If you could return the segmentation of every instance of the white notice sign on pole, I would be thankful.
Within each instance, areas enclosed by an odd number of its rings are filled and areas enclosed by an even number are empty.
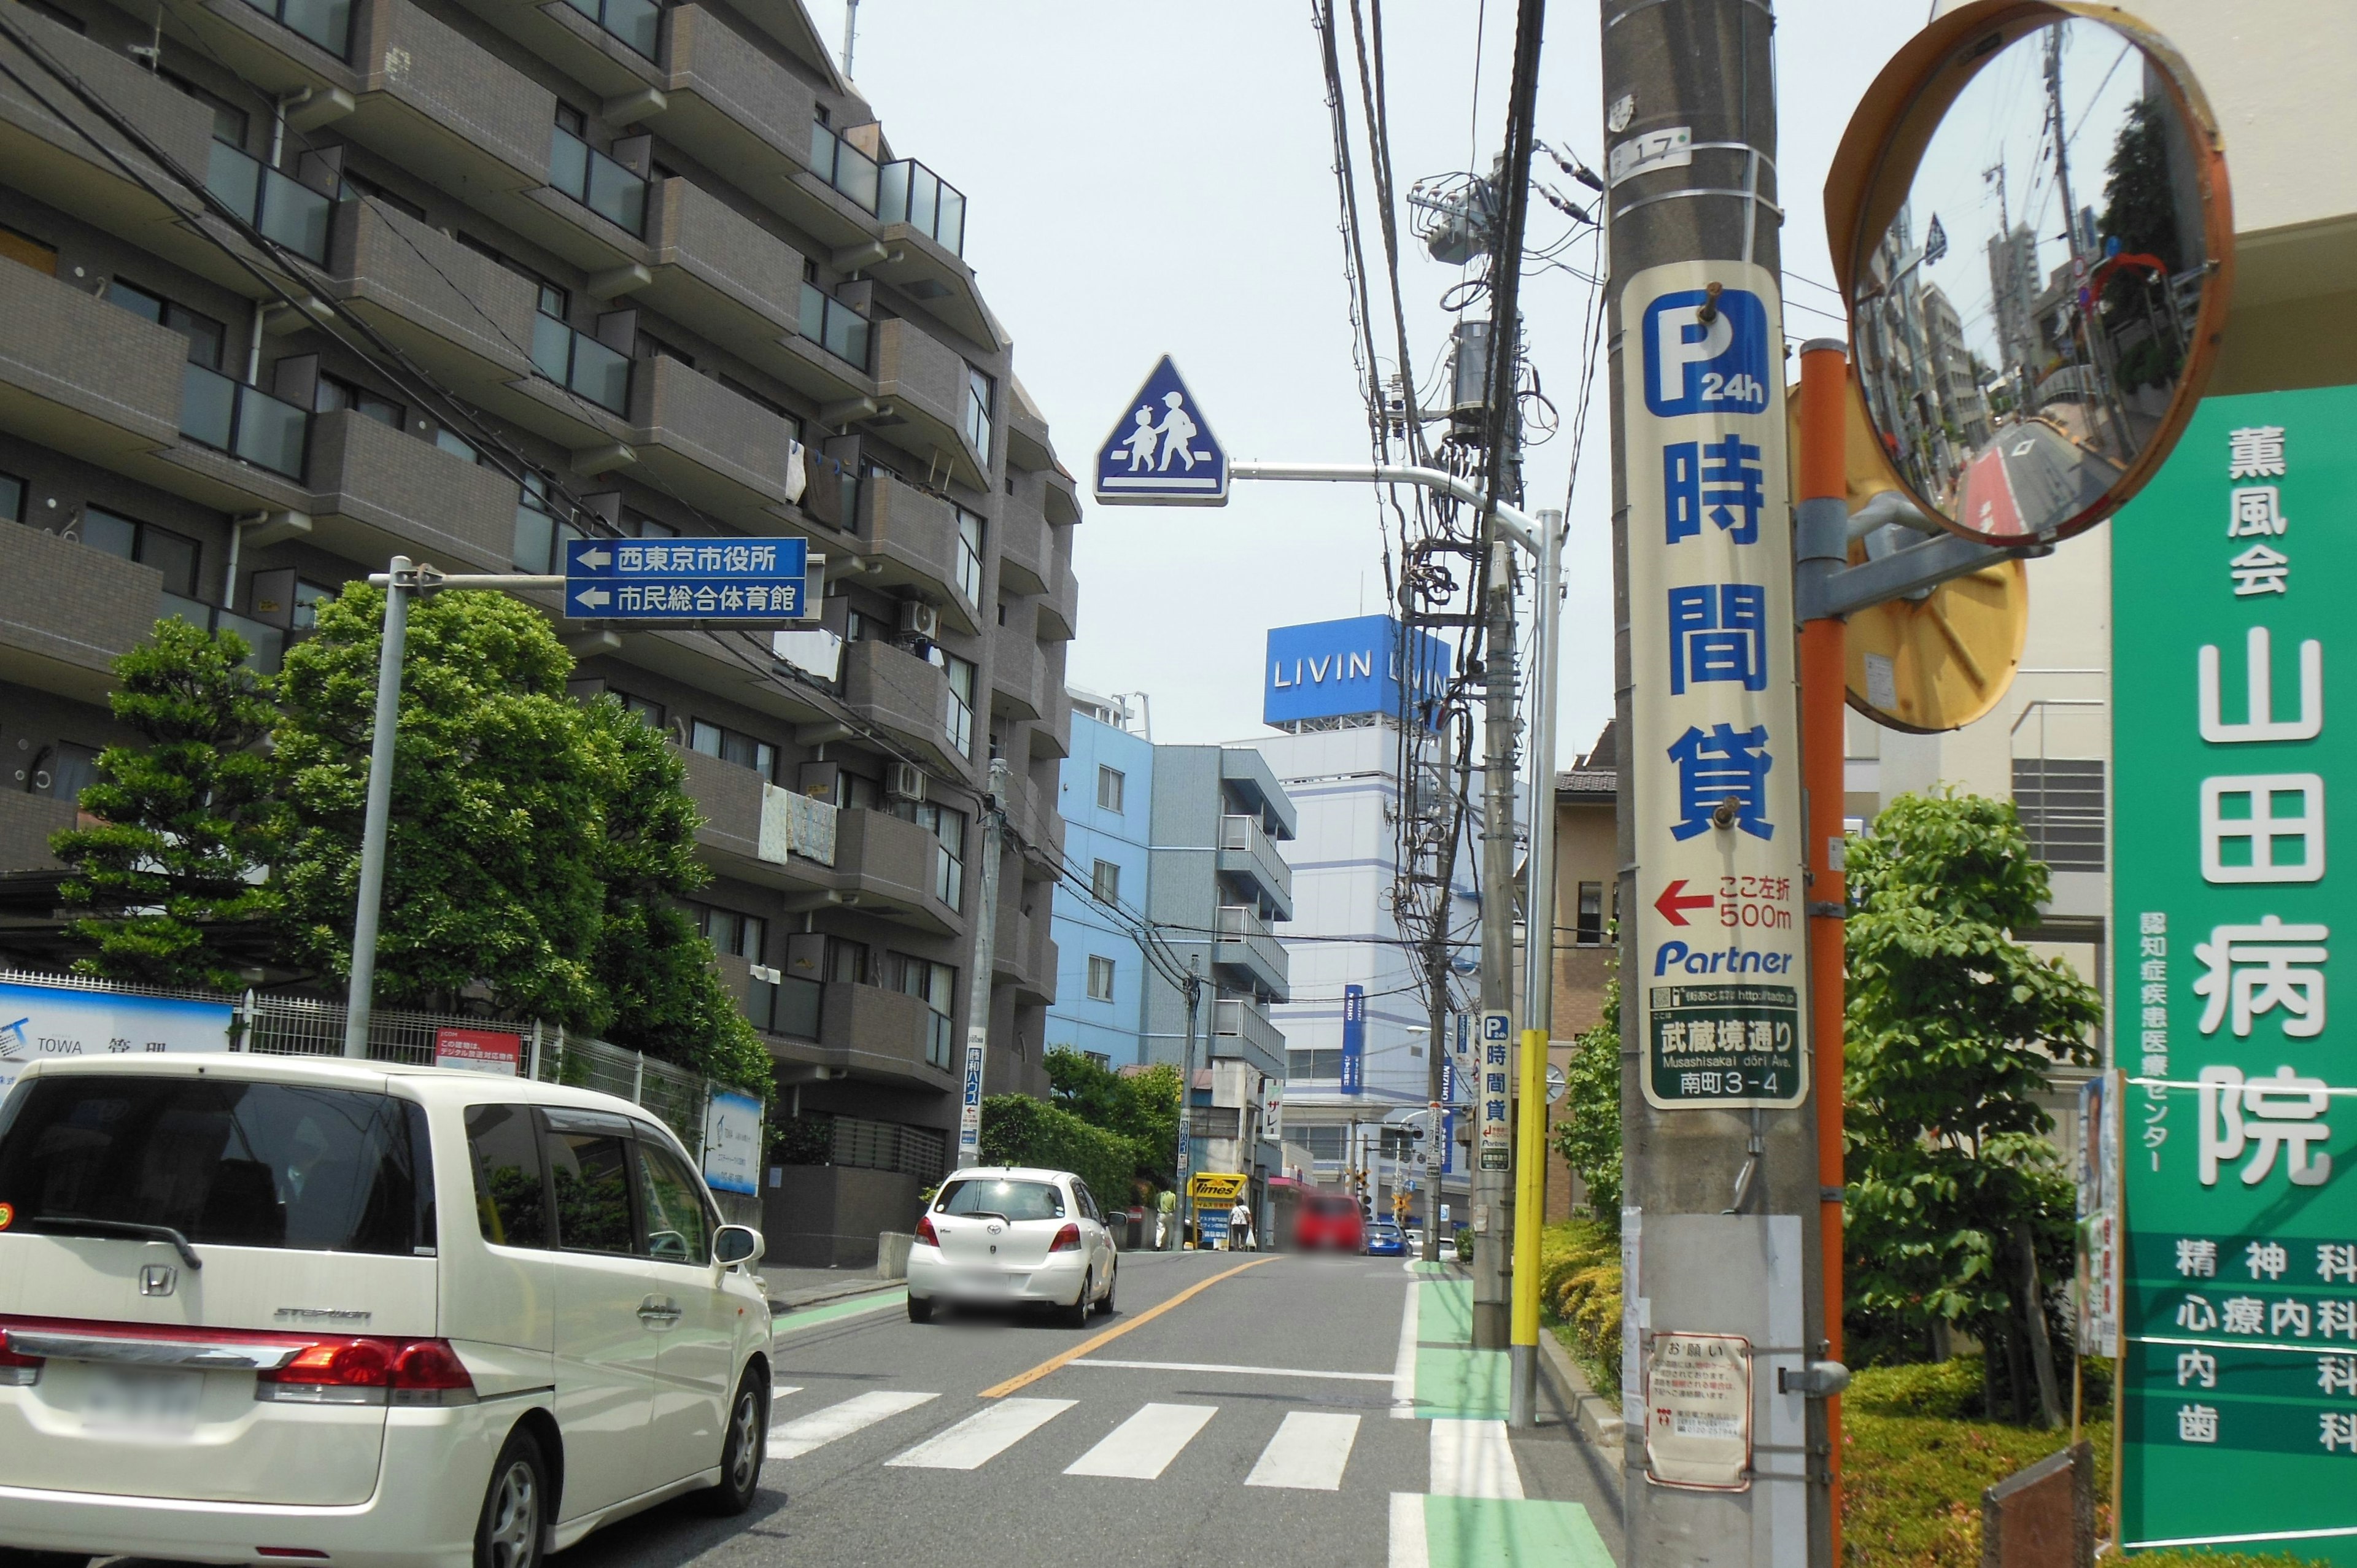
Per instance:
[[[1751,1353],[1748,1339],[1734,1336],[1662,1332],[1653,1336],[1646,1377],[1646,1444],[1649,1477],[1658,1484],[1716,1490],[1745,1490],[1750,1486],[1751,1434]]]

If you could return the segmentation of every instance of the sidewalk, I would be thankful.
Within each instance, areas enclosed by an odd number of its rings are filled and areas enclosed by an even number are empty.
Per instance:
[[[866,1269],[762,1265],[759,1271],[766,1285],[773,1315],[846,1297],[900,1287],[905,1282],[877,1277],[872,1266]]]

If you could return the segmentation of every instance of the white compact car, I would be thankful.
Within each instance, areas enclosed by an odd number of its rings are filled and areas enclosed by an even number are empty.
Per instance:
[[[913,1322],[930,1322],[937,1305],[1046,1305],[1059,1309],[1071,1326],[1084,1326],[1092,1309],[1108,1314],[1114,1311],[1117,1265],[1115,1245],[1096,1200],[1080,1178],[1069,1172],[1019,1167],[968,1167],[955,1171],[943,1181],[931,1206],[918,1222],[908,1262],[908,1313]]]
[[[332,1059],[223,1054],[82,1058],[30,1067],[0,1109],[0,1565],[124,1554],[184,1562],[529,1568],[604,1523],[691,1490],[725,1513],[751,1504],[767,1436],[770,1316],[757,1275],[759,1233],[723,1223],[694,1163],[669,1132],[618,1098],[520,1079]]]

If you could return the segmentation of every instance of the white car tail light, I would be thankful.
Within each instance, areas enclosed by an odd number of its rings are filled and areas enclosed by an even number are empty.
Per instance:
[[[1069,1251],[1078,1251],[1081,1247],[1081,1237],[1078,1226],[1073,1222],[1067,1222],[1057,1232],[1049,1249],[1049,1253]]]
[[[941,1245],[939,1235],[932,1222],[931,1217],[928,1214],[920,1218],[913,1234],[913,1243],[937,1247]]]

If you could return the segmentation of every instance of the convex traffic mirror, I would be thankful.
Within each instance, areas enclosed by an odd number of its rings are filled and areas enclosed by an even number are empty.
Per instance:
[[[1999,542],[2064,538],[2108,517],[2156,470],[2190,416],[2215,355],[2226,309],[2233,237],[2224,166],[2213,121],[2188,70],[2165,40],[2107,8],[2046,0],[1985,0],[1941,17],[1902,49],[1868,92],[1845,136],[1825,196],[1837,278],[1849,309],[1854,387],[1891,472],[1924,512],[1954,531]]]

